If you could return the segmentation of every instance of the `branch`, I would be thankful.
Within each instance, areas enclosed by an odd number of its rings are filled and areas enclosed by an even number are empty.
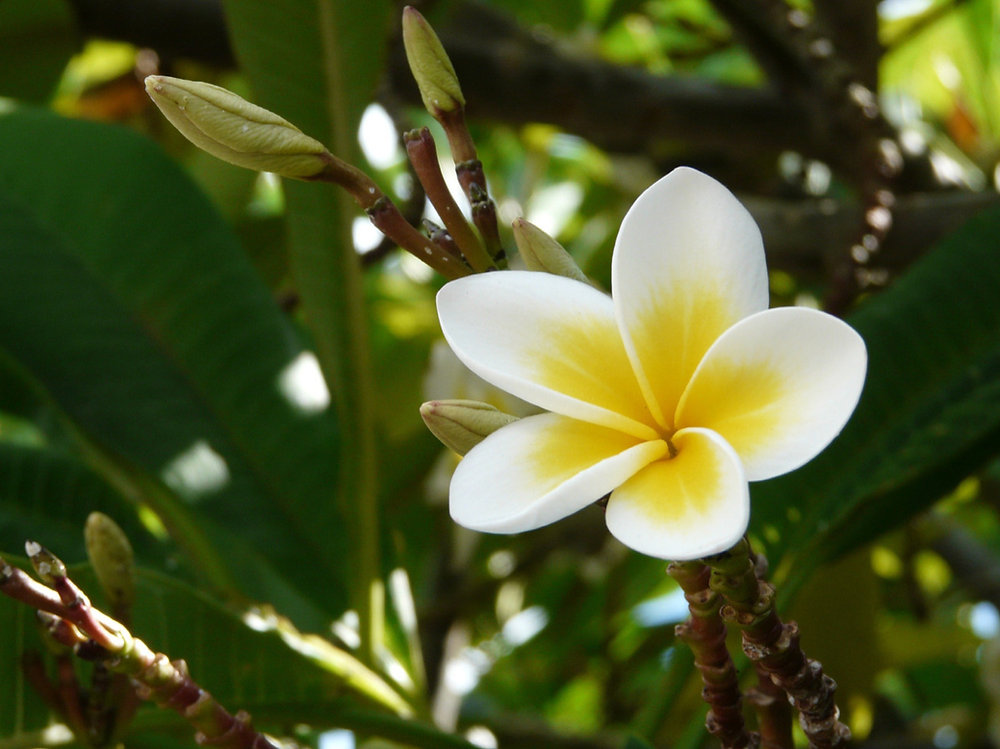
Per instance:
[[[719,740],[723,749],[742,749],[759,746],[759,736],[751,735],[745,727],[742,708],[743,702],[736,669],[726,646],[727,629],[719,614],[723,599],[709,587],[710,569],[699,562],[674,562],[668,565],[667,572],[680,586],[688,603],[690,617],[675,628],[676,636],[690,647],[703,682],[702,697],[709,707],[706,719],[706,729]]]
[[[769,267],[816,279],[826,278],[854,237],[862,220],[862,207],[826,199],[783,200],[741,196],[763,232]],[[992,191],[980,192],[918,193],[899,197],[893,211],[896,221],[879,262],[890,271],[900,272],[921,256],[936,242],[985,209],[1000,205],[1000,193]]]
[[[758,578],[748,542],[744,539],[731,550],[706,558],[705,562],[711,569],[711,588],[726,600],[720,612],[723,620],[741,629],[744,653],[787,693],[799,713],[800,725],[808,740],[810,749],[838,749],[847,745],[851,738],[850,729],[839,720],[839,712],[834,699],[837,684],[824,673],[820,663],[805,656],[799,644],[799,634],[796,622],[782,622],[774,608],[774,587]]]
[[[818,23],[830,36],[836,48],[844,59],[849,61],[859,80],[874,91],[878,89],[878,64],[883,52],[878,35],[877,3],[873,0],[814,0],[814,6]]]
[[[574,58],[553,45],[542,43],[493,11],[476,6],[439,32],[458,73],[473,115],[506,123],[546,122],[580,135],[601,147],[618,152],[651,152],[673,139],[739,154],[747,149],[795,149],[814,154],[802,126],[804,112],[774,91],[724,86],[697,79],[657,76],[594,59]],[[235,66],[219,0],[70,0],[84,35],[115,39],[153,48],[167,59],[182,57],[227,67]],[[421,103],[398,38],[391,38],[387,78],[390,98],[416,105]]]

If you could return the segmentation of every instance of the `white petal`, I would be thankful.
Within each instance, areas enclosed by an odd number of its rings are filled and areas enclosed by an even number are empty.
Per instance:
[[[476,530],[501,533],[511,533],[530,530],[566,517],[600,498],[652,461],[666,454],[668,448],[662,440],[644,442],[627,434],[554,414],[542,414],[525,418],[498,430],[470,451],[456,469],[450,488],[450,508],[453,519],[461,525]]]
[[[724,334],[707,353],[683,397],[676,414],[677,425],[704,427],[719,432],[741,457],[749,480],[761,480],[791,471],[812,459],[841,431],[856,406],[863,386],[868,361],[864,341],[850,326],[833,316],[811,309],[788,307],[769,310],[745,319]]]
[[[609,529],[622,543],[639,552],[662,559],[681,560],[696,559],[731,548],[745,532],[749,518],[749,497],[748,486],[738,457],[733,450],[719,435],[705,429],[682,429],[671,439],[678,452],[674,457],[651,463],[613,492],[609,501],[606,518]]]
[[[518,271],[505,271],[466,277],[446,284],[438,294],[437,303],[442,331],[458,357],[480,377],[508,392],[542,408],[571,417],[625,431],[643,439],[653,439],[657,436],[619,335],[611,299],[587,284],[545,273]]]
[[[629,356],[654,415],[662,426],[670,428],[675,407],[690,377],[712,342],[735,322],[768,306],[768,284],[761,234],[749,213],[726,188],[712,178],[691,169],[682,168],[673,171],[642,193],[624,218],[616,243],[612,263],[612,287],[618,321]]]

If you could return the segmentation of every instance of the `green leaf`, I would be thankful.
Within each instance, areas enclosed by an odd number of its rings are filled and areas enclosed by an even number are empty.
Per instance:
[[[94,511],[100,511],[115,520],[129,539],[138,560],[158,566],[163,566],[165,549],[138,520],[135,505],[122,497],[97,474],[76,458],[47,449],[0,443],[0,540],[0,550],[20,549],[26,539],[42,540],[46,546],[55,549],[68,560],[81,560],[86,558],[83,529],[87,516]]]
[[[70,7],[64,0],[6,0],[0,4],[0,95],[35,102],[44,102],[52,95],[66,65],[78,46]]]
[[[336,491],[353,539],[353,604],[359,611],[365,648],[377,639],[379,550],[373,380],[359,263],[351,240],[350,223],[356,213],[345,196],[328,185],[288,182],[286,186],[291,270],[327,381],[334,393],[342,428],[352,438],[343,440],[341,461],[344,468]],[[258,103],[288,119],[310,135],[322,141],[341,159],[358,162],[357,127],[364,107],[369,103],[380,71],[389,3],[384,0],[366,3],[362,13],[334,0],[294,0],[284,3],[249,3],[225,0],[234,49],[256,92]]]
[[[287,382],[290,371],[308,375],[309,361],[303,344],[245,258],[235,237],[182,172],[148,141],[120,129],[24,111],[0,118],[0,254],[5,259],[0,281],[0,351],[31,377],[37,390],[53,401],[101,461],[198,521],[188,522],[183,537],[214,527],[265,551],[281,573],[331,615],[342,611],[345,547],[342,520],[326,493],[337,480],[337,425],[330,410],[317,407]],[[234,574],[245,594],[255,595],[256,575]],[[160,482],[172,485],[185,500],[186,508]],[[225,546],[213,551],[225,562]]]
[[[901,524],[955,487],[962,479],[1000,451],[1000,294],[1000,211],[993,210],[974,219],[944,241],[885,292],[870,299],[849,321],[866,339],[869,355],[868,379],[859,406],[847,428],[825,453],[797,472],[753,487],[753,529],[770,543],[768,554],[775,560],[788,554],[786,564],[800,581],[816,564],[843,554]]]
[[[634,736],[627,739],[622,749],[651,749],[650,745],[644,741]]]

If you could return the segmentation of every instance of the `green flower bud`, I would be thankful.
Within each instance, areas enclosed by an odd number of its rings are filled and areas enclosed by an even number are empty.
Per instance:
[[[469,400],[439,400],[424,403],[420,408],[420,413],[429,430],[447,447],[460,455],[464,455],[487,436],[500,428],[518,420],[518,417],[505,413],[486,403]]]
[[[112,608],[116,611],[127,610],[135,600],[135,577],[132,547],[121,528],[109,517],[99,512],[92,512],[87,519],[84,530],[86,550],[99,582]]]
[[[428,112],[435,116],[462,108],[465,102],[456,73],[438,37],[426,19],[413,7],[407,6],[403,13],[403,40],[408,62],[413,76],[417,83],[424,105]]]
[[[587,283],[591,282],[568,253],[559,243],[536,226],[522,218],[513,221],[513,235],[520,254],[529,270],[545,272],[570,278]]]
[[[325,170],[332,157],[322,143],[302,133],[298,128],[272,112],[250,103],[226,89],[207,83],[153,75],[145,79],[146,90],[155,104],[173,125],[192,143],[220,159],[245,168],[276,173],[282,176],[303,179],[316,176]]]

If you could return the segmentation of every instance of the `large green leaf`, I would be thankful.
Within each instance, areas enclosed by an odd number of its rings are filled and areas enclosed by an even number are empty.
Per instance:
[[[379,572],[379,540],[377,503],[373,381],[359,264],[351,241],[350,224],[354,211],[346,197],[327,185],[290,182],[286,185],[291,270],[325,375],[335,395],[342,429],[352,437],[343,441],[341,484],[334,489],[352,532],[354,603],[361,615],[364,641],[369,647],[377,634],[378,586],[372,585]],[[325,142],[334,153],[348,161],[357,161],[357,126],[365,105],[370,101],[380,70],[389,3],[384,0],[366,3],[361,11],[336,0],[292,0],[282,3],[250,3],[228,0],[224,2],[236,55],[250,79],[260,104],[281,114],[309,134]]]
[[[47,449],[0,443],[0,551],[19,550],[26,539],[44,541],[45,545],[58,549],[67,560],[83,560],[86,554],[83,538],[83,528],[88,515],[94,511],[99,511],[113,518],[129,538],[137,557],[145,563],[162,567],[166,550],[137,519],[135,505],[122,497],[97,474],[74,457]]]
[[[805,467],[785,477],[754,486],[753,528],[770,542],[769,554],[774,558],[790,555],[785,561],[800,581],[813,566],[847,551],[904,522],[943,495],[1000,450],[1000,266],[1000,210],[978,216],[948,238],[887,291],[868,300],[849,320],[866,339],[869,353],[868,379],[858,408],[846,430],[825,453]]]
[[[0,118],[0,321],[0,348],[65,415],[93,449],[176,504],[161,482],[172,484],[188,503],[187,513],[266,552],[280,572],[332,614],[343,607],[344,533],[337,509],[326,495],[337,479],[337,426],[332,414],[287,385],[289,372],[308,375],[308,354],[243,255],[235,237],[181,171],[147,141],[124,130],[25,111]],[[245,594],[255,595],[258,578],[246,573],[236,575]]]
[[[157,573],[139,570],[137,581],[137,595],[131,630],[155,650],[186,661],[193,677],[231,711],[242,708],[265,716],[269,711],[280,715],[279,727],[306,720],[328,701],[333,714],[349,705],[357,709],[360,702],[394,713],[407,712],[406,704],[383,682],[349,654],[316,637],[301,635],[285,622],[265,614],[242,617],[194,589]],[[48,713],[40,698],[25,684],[19,664],[23,650],[42,647],[29,607],[0,595],[0,662],[0,736],[16,738],[46,726]],[[72,572],[75,580],[91,593],[96,587],[92,573],[86,567],[75,567]],[[300,716],[293,715],[288,705],[307,704]],[[377,729],[381,715],[375,711],[368,720]]]

